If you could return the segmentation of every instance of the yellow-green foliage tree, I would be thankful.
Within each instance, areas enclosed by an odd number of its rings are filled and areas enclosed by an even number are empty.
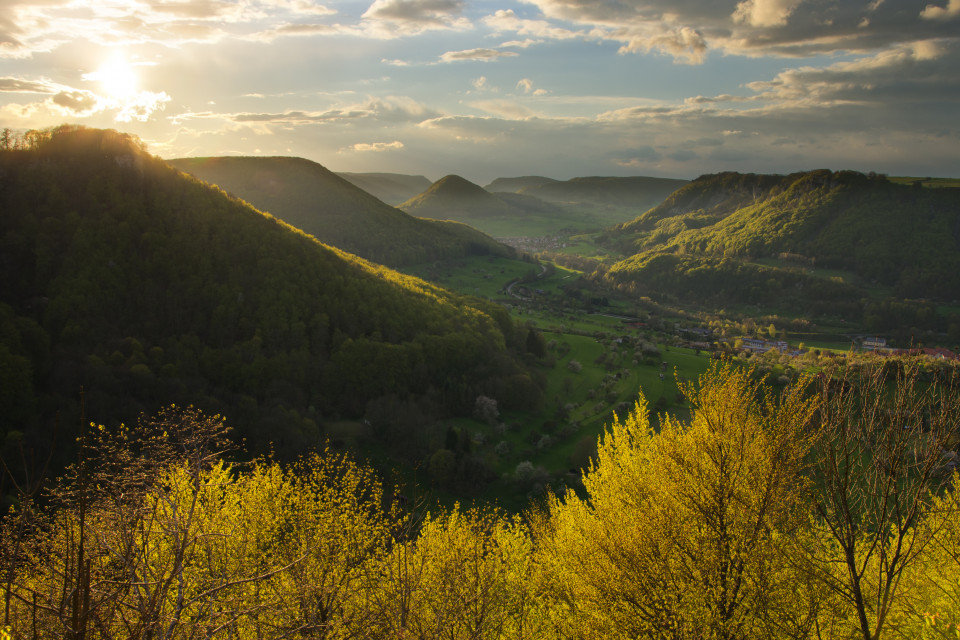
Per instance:
[[[5,556],[4,618],[15,638],[249,638],[306,636],[316,638],[349,638],[365,625],[360,586],[368,572],[363,565],[382,556],[385,530],[380,508],[380,485],[368,470],[333,454],[311,457],[294,469],[283,470],[276,463],[262,462],[247,471],[222,461],[224,427],[221,419],[174,408],[129,430],[123,427],[116,433],[98,426],[84,445],[86,456],[60,485],[47,519],[37,520],[15,556]],[[19,530],[11,516],[7,531]]]
[[[960,638],[960,503],[949,451],[957,445],[957,387],[918,380],[911,370],[894,379],[823,376],[819,389],[799,382],[776,394],[748,371],[720,363],[683,390],[693,409],[689,421],[662,415],[659,430],[652,429],[643,399],[628,416],[613,420],[584,479],[585,495],[567,492],[520,519],[488,508],[431,512],[386,500],[381,482],[369,469],[329,450],[285,467],[267,459],[247,465],[226,462],[223,419],[173,407],[128,428],[93,428],[82,438],[80,458],[41,506],[22,496],[17,508],[0,520],[0,637],[24,640],[251,638],[522,640],[549,637],[580,639],[660,638],[678,640]]]
[[[415,536],[399,541],[377,569],[378,585],[371,593],[379,616],[376,626],[368,630],[369,637],[464,640],[476,638],[509,638],[519,640],[542,637],[542,614],[537,592],[537,572],[531,551],[531,540],[521,520],[489,511],[462,510],[458,508],[438,515],[427,515]]]
[[[551,502],[548,538],[543,543],[543,558],[552,576],[561,633],[566,637],[747,638],[802,633],[812,622],[812,608],[795,586],[803,582],[782,559],[783,540],[795,530],[802,489],[801,466],[812,439],[811,421],[817,406],[800,384],[776,397],[747,372],[718,366],[700,378],[698,386],[685,385],[684,392],[694,408],[688,424],[665,416],[659,434],[651,429],[644,400],[624,419],[616,419],[601,443],[596,459],[584,479],[586,499],[571,492]]]

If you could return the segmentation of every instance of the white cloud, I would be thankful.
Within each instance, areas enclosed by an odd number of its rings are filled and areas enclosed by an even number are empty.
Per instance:
[[[476,48],[467,50],[446,52],[440,56],[440,60],[445,63],[464,61],[490,61],[506,57],[517,57],[518,53],[487,48]]]
[[[487,79],[485,76],[481,76],[471,81],[472,86],[477,90],[483,90],[487,85]]]
[[[501,43],[500,47],[506,48],[507,47],[520,48],[524,49],[544,42],[544,39],[531,39],[529,38],[521,41],[517,40],[508,41]]]
[[[530,36],[538,39],[563,40],[586,36],[584,31],[575,31],[556,26],[545,20],[520,19],[512,9],[497,10],[494,15],[486,16],[482,22],[496,33],[507,32],[512,32],[522,36]]]
[[[417,123],[433,118],[440,117],[440,113],[410,98],[401,96],[391,96],[384,98],[369,98],[364,102],[342,105],[323,110],[287,110],[280,112],[243,112],[227,113],[205,112],[184,112],[171,118],[177,124],[190,120],[219,120],[247,126],[298,126],[324,124],[331,125],[363,121],[382,124]]]
[[[523,91],[525,93],[531,93],[533,86],[533,82],[528,78],[524,78],[517,82],[516,88]]]
[[[672,56],[677,60],[695,64],[703,62],[708,50],[708,44],[703,35],[695,29],[685,26],[678,29],[666,30],[651,34],[642,32],[638,33],[627,29],[615,30],[608,34],[611,39],[626,41],[618,52],[623,53],[658,51]]]
[[[384,142],[366,143],[358,143],[344,149],[357,152],[379,152],[403,149],[405,145],[399,141],[394,141],[388,143]]]
[[[744,0],[739,2],[732,16],[734,22],[746,23],[755,27],[776,27],[786,25],[789,17],[804,0]]]
[[[0,79],[0,93],[33,93],[44,94],[57,93],[64,88],[46,79],[32,80],[10,77],[4,77]]]
[[[934,4],[928,4],[920,14],[921,17],[928,20],[949,20],[955,18],[960,17],[960,0],[949,0],[946,7],[942,7]]]

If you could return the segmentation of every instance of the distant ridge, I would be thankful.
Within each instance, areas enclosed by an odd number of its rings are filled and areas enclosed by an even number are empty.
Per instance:
[[[396,206],[421,193],[431,185],[431,181],[421,175],[410,175],[391,173],[364,173],[336,172],[336,174],[366,192],[391,205]]]
[[[523,212],[477,185],[457,175],[448,175],[435,182],[425,191],[400,205],[401,209],[413,215],[430,218],[461,220],[465,218],[478,218],[517,215]]]
[[[329,244],[379,263],[391,266],[399,266],[446,258],[491,254],[513,257],[514,251],[474,229],[459,224],[417,219],[385,203],[317,163],[300,158],[282,157],[213,157],[209,158],[186,158],[170,160],[170,164],[205,181],[213,184]]]
[[[517,193],[526,188],[536,187],[544,184],[560,182],[551,178],[540,176],[523,176],[511,178],[498,178],[483,188],[492,193],[504,192]]]
[[[623,208],[631,208],[640,212],[657,205],[676,190],[687,184],[688,180],[639,176],[625,177],[592,176],[575,178],[562,182],[554,181],[528,185],[520,189],[520,193],[533,196],[553,203],[587,203],[597,206],[613,206]]]

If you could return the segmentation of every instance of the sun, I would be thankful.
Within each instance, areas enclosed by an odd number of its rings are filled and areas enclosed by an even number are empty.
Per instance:
[[[123,58],[115,58],[106,62],[96,71],[84,75],[86,79],[98,82],[103,90],[109,97],[119,100],[130,97],[136,94],[138,90],[138,76],[133,66]]]

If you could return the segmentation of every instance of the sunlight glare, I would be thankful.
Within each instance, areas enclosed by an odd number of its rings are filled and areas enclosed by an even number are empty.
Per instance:
[[[88,74],[84,77],[90,80],[97,81],[108,96],[117,99],[129,98],[138,92],[138,77],[133,67],[123,58],[114,58],[101,66],[97,71]]]

